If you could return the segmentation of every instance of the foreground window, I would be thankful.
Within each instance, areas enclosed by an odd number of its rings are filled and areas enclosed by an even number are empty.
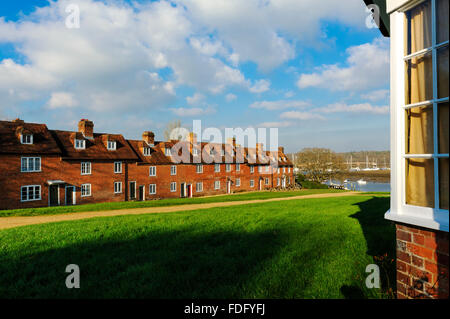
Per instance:
[[[149,194],[156,194],[156,184],[150,184],[149,187]]]
[[[405,167],[405,203],[409,205],[448,210],[449,204],[449,101],[448,75],[449,69],[448,60],[449,56],[448,15],[448,0],[430,0],[424,2],[405,13],[405,50],[404,54],[405,72],[405,88],[404,121],[405,133],[404,150],[402,155]]]
[[[114,193],[122,193],[122,182],[115,182],[114,185]]]

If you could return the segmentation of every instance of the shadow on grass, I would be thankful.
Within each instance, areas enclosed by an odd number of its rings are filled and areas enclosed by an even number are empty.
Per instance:
[[[389,209],[390,201],[390,197],[372,197],[371,199],[355,204],[359,206],[359,212],[349,216],[357,219],[361,226],[367,246],[367,254],[373,257],[380,268],[381,292],[387,294],[390,287],[395,291],[396,276],[395,257],[395,246],[396,242],[395,227],[392,223],[384,218],[385,212]],[[342,293],[348,299],[356,298],[357,299],[366,298],[366,295],[362,289],[356,286],[344,286],[340,288]],[[365,285],[365,277],[362,284]]]
[[[249,233],[228,231],[209,233],[205,234],[193,229],[186,231],[162,231],[147,233],[142,236],[135,235],[132,239],[127,241],[99,238],[92,241],[32,254],[22,254],[13,258],[5,258],[0,255],[0,298],[236,298],[241,297],[240,289],[254,274],[259,272],[262,264],[275,255],[280,247],[276,230]],[[68,264],[77,264],[80,268],[80,289],[67,289],[65,285],[66,276],[65,269]]]

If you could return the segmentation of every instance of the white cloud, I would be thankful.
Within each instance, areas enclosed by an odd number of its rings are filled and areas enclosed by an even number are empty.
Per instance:
[[[190,108],[182,108],[184,107],[176,108],[169,108],[170,111],[174,114],[181,117],[192,117],[197,116],[208,115],[212,114],[216,112],[215,108],[209,106],[205,108],[196,107]]]
[[[55,92],[51,94],[51,97],[48,103],[48,107],[51,109],[61,108],[68,107],[73,107],[78,105],[78,103],[73,94],[65,92]]]
[[[278,110],[290,108],[303,108],[307,107],[311,105],[309,102],[298,100],[280,100],[276,101],[259,101],[255,102],[250,105],[250,108],[262,109],[271,110]]]
[[[270,70],[293,58],[295,54],[296,43],[314,46],[324,39],[320,23],[325,20],[330,20],[361,28],[365,27],[365,19],[367,15],[364,3],[357,0],[340,1],[336,0],[307,1],[289,0],[262,1],[258,0],[174,0],[187,8],[187,15],[200,26],[217,35],[221,40],[224,46],[231,48],[230,52],[238,54],[240,62],[251,61],[256,63],[261,70],[266,71]]]
[[[227,102],[229,102],[233,101],[237,99],[237,96],[234,94],[230,93],[228,94],[227,94],[225,98]]]
[[[257,125],[255,126],[258,127],[269,128],[273,128],[288,127],[294,125],[295,123],[288,121],[278,121],[280,122],[274,121],[276,122],[264,122]]]
[[[249,88],[249,91],[253,93],[261,93],[269,90],[270,86],[270,81],[263,79],[259,80],[257,80],[254,84],[254,85]]]
[[[198,105],[202,103],[205,99],[205,97],[204,95],[199,93],[195,93],[194,95],[186,98],[187,103],[190,105]]]
[[[315,109],[315,111],[323,113],[336,113],[340,112],[355,113],[361,113],[382,114],[389,114],[389,106],[374,106],[368,103],[357,104],[353,104],[349,105],[344,103],[334,103],[336,104],[331,104],[325,107]]]
[[[372,101],[372,102],[377,101],[383,100],[388,98],[389,94],[390,91],[387,89],[383,89],[379,90],[375,90],[370,92],[366,94],[361,94],[362,99],[366,99]]]
[[[283,113],[279,117],[283,119],[300,120],[305,120],[318,119],[322,120],[326,119],[321,115],[310,112],[292,111],[288,111]]]
[[[306,74],[301,74],[296,85],[301,89],[312,87],[322,88],[334,91],[358,91],[385,86],[389,83],[389,42],[385,39],[375,39],[373,42],[351,47],[346,50],[348,57],[346,61],[347,66],[342,67],[336,64],[330,65],[323,65],[317,68],[317,72]]]
[[[296,94],[292,91],[287,91],[284,95],[285,98],[290,98],[294,96]]]

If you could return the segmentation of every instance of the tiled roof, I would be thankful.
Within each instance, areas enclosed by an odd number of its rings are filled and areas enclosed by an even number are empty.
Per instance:
[[[89,139],[85,138],[77,132],[52,130],[58,141],[63,153],[61,157],[72,159],[87,159],[110,160],[137,160],[138,158],[122,135],[112,134],[94,133],[94,139]],[[78,138],[82,138],[86,141],[86,145],[85,149],[75,149],[74,144],[74,137]],[[116,141],[116,150],[108,150],[105,144],[105,136],[108,135],[110,140]]]
[[[25,123],[22,122],[0,121],[0,153],[21,154],[41,154],[45,153],[50,154],[60,154],[61,151],[57,144],[57,143],[45,124]],[[33,134],[33,144],[21,144],[19,135],[21,132],[29,134],[29,133]]]

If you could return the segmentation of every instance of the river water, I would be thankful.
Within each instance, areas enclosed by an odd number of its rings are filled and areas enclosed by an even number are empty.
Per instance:
[[[352,190],[367,192],[390,192],[390,183],[375,182],[367,181],[366,184],[360,184],[355,181],[351,181],[345,182],[342,180],[334,180],[333,178],[332,183],[340,185],[344,184],[345,189]],[[328,179],[325,183],[325,184],[330,185],[330,181]]]

